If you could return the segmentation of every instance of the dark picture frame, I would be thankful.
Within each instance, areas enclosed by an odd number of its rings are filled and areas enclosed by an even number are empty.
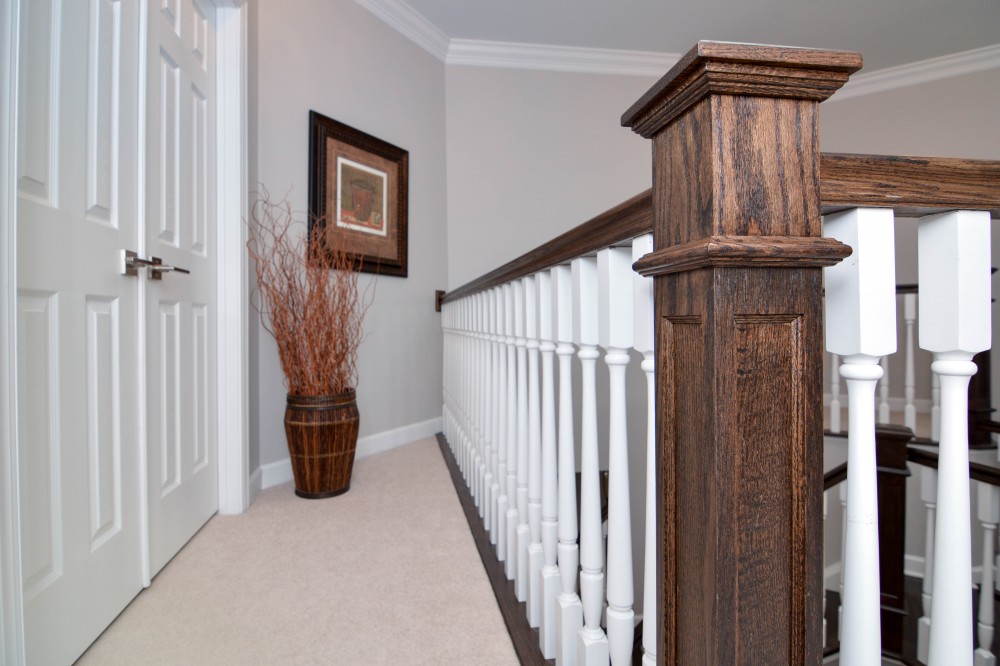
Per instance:
[[[339,247],[345,247],[357,261],[361,271],[401,277],[407,277],[408,187],[408,151],[311,110],[309,116],[309,242],[331,243]]]

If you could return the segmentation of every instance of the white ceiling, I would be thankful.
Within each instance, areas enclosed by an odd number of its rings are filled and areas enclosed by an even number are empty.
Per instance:
[[[453,40],[476,40],[682,54],[701,39],[767,43],[861,51],[867,72],[1000,43],[1000,0],[535,0],[406,0],[407,5]]]

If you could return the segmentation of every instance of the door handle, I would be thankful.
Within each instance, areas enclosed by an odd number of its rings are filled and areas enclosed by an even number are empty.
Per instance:
[[[152,280],[161,280],[163,273],[170,272],[176,272],[186,274],[190,274],[189,270],[178,267],[163,264],[162,259],[158,257],[152,257],[148,260],[138,257],[136,252],[128,250],[121,250],[121,259],[120,274],[127,276],[138,276],[138,270],[141,268],[148,268],[148,278]]]

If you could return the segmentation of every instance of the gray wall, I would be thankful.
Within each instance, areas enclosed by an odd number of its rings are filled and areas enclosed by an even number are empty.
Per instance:
[[[455,288],[541,244],[651,186],[651,143],[620,126],[619,116],[653,84],[654,78],[456,66],[447,67],[448,246],[449,288]]]
[[[365,323],[365,339],[360,350],[358,398],[362,437],[433,419],[441,415],[441,341],[439,317],[433,310],[433,292],[446,286],[445,66],[351,0],[286,0],[258,3],[255,30],[257,52],[250,64],[256,68],[256,131],[249,142],[256,155],[256,179],[273,194],[288,192],[293,208],[305,217],[307,206],[308,113],[310,108],[409,151],[409,278],[379,277]],[[263,465],[288,458],[282,423],[286,393],[274,343],[268,333],[257,329],[251,339],[257,385],[251,392],[251,436],[259,448],[259,460]]]

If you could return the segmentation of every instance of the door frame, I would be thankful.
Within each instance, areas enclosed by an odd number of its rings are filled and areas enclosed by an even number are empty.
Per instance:
[[[248,302],[245,212],[247,201],[247,0],[214,0],[219,12],[216,47],[218,93],[217,116],[217,298],[216,336],[217,344],[219,513],[240,514],[249,505],[248,432]],[[0,4],[0,44],[8,45],[8,51],[0,60],[0,601],[0,663],[16,666],[25,663],[19,512],[17,394],[17,198],[16,185],[17,163],[16,138],[18,99],[17,81],[21,3],[30,0],[13,0]],[[145,89],[141,86],[140,108],[144,108]],[[144,151],[142,140],[136,150]]]

